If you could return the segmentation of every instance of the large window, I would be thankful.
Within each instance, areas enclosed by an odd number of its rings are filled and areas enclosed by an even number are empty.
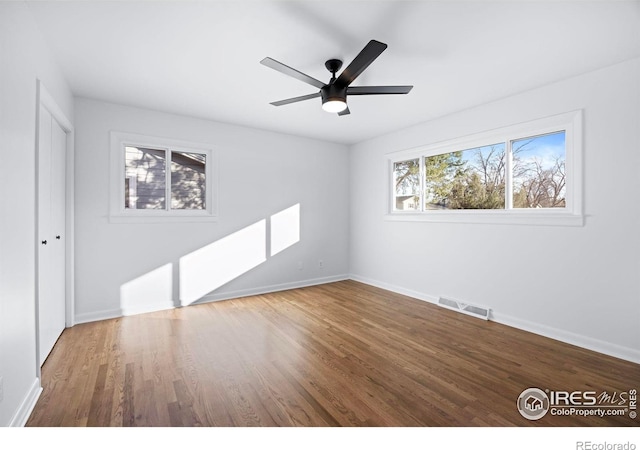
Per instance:
[[[504,142],[492,145],[426,157],[424,174],[425,180],[424,203],[424,210],[442,209],[446,210],[461,209],[503,209],[505,205],[505,147]]]
[[[163,139],[112,132],[112,180],[111,219],[117,221],[133,218],[138,220],[159,219],[163,221],[186,220],[210,220],[215,217],[215,208],[213,169],[213,151],[203,146]]]
[[[580,144],[581,114],[577,112],[544,119],[409,151],[394,154],[390,161],[392,184],[392,199],[389,218],[393,220],[408,220],[474,222],[505,222],[578,225],[582,223],[580,188]]]

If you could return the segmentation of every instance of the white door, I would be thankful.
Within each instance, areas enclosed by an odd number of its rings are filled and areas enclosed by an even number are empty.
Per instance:
[[[39,247],[38,270],[38,327],[40,364],[43,364],[65,327],[66,296],[65,291],[65,212],[65,185],[66,133],[47,110],[41,106],[38,148],[38,213]]]

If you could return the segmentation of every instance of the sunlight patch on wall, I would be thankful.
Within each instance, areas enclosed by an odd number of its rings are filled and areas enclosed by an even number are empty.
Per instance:
[[[270,249],[269,256],[273,256],[300,242],[300,203],[292,206],[207,245],[180,258],[178,265],[178,287],[180,304],[184,306],[194,303],[229,282],[241,276],[254,268],[267,261],[267,245]],[[168,264],[121,285],[121,307],[124,315],[170,308],[175,306],[172,293],[173,285],[173,264]],[[271,226],[267,235],[267,224]]]
[[[179,265],[179,279],[180,301],[183,306],[190,304],[212,291],[247,272],[262,263],[266,261],[266,219],[251,225],[180,258]]]
[[[120,304],[123,315],[129,315],[154,310],[169,309],[174,307],[173,298],[173,265],[169,263],[149,272],[121,285],[120,290]]]
[[[270,256],[274,256],[282,251],[300,241],[300,203],[293,206],[271,216],[270,221],[271,228],[270,237],[271,249]]]

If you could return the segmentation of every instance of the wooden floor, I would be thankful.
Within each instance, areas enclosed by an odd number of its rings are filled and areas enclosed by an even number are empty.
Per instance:
[[[420,301],[349,280],[325,285],[79,325],[64,332],[42,369],[43,392],[27,424],[31,426],[536,426],[638,426],[640,421],[627,417],[564,417],[547,415],[536,422],[521,417],[515,405],[520,392],[532,386],[543,389],[620,392],[640,388],[640,366],[501,325],[452,312]]]

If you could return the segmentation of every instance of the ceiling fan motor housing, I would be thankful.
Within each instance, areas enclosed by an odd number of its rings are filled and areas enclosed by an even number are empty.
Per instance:
[[[330,101],[339,101],[346,102],[347,86],[338,86],[334,83],[323,86],[320,90],[323,104]]]

